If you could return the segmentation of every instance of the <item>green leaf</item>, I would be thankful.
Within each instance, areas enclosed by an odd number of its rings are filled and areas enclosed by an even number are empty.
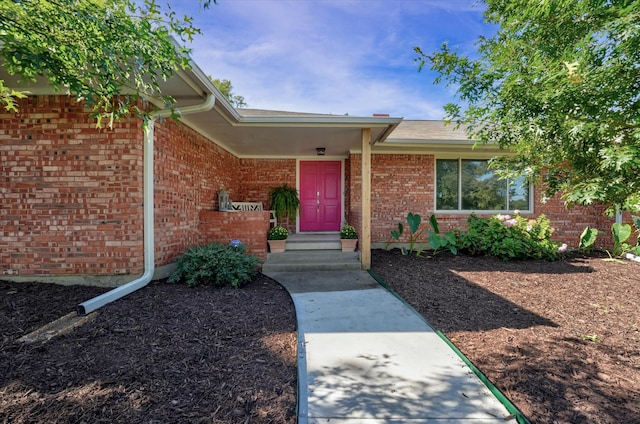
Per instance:
[[[418,214],[409,213],[407,217],[407,222],[412,233],[414,234],[418,232],[420,224],[421,224],[421,216]]]
[[[631,235],[632,231],[630,224],[624,224],[614,223],[612,226],[612,232],[615,243],[622,243],[628,239]]]
[[[640,216],[631,215],[633,216],[631,216],[633,224],[636,229],[636,231],[640,231]]]
[[[439,229],[437,220],[435,215],[433,214],[432,214],[429,219],[429,222],[431,227],[436,234],[439,234]]]
[[[580,237],[579,249],[586,249],[592,246],[595,242],[599,233],[599,231],[588,226],[583,230],[583,231]]]

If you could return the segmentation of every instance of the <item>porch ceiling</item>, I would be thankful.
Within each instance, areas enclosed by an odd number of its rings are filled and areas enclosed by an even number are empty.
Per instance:
[[[316,148],[320,147],[325,148],[325,156],[334,157],[346,157],[351,150],[360,148],[363,128],[371,128],[373,141],[382,140],[400,122],[402,118],[357,118],[345,116],[288,114],[274,111],[272,115],[245,115],[243,110],[239,110],[240,115],[237,121],[220,120],[215,118],[216,110],[203,113],[185,116],[183,121],[190,126],[216,142],[237,156],[242,157],[296,157],[317,156]]]

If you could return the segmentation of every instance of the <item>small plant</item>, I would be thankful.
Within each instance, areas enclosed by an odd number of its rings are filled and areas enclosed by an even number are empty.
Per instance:
[[[594,244],[600,231],[591,227],[587,226],[583,231],[580,237],[579,242],[579,250],[584,251],[589,251]]]
[[[279,219],[287,218],[287,220],[291,219],[295,219],[297,213],[300,207],[300,203],[297,190],[293,187],[288,186],[286,183],[281,186],[272,188],[270,192],[270,201],[271,209],[275,211],[276,217]]]
[[[404,247],[401,248],[403,255],[414,252],[419,256],[423,249],[416,249],[415,247],[419,237],[422,231],[419,227],[421,223],[421,218],[419,214],[414,214],[410,212],[407,216],[407,221],[409,228],[411,232],[409,236],[409,248],[408,250]],[[404,225],[400,222],[396,230],[391,231],[391,238],[399,241],[404,231]],[[387,248],[391,242],[387,243]]]
[[[281,226],[275,226],[268,231],[267,238],[269,240],[284,240],[288,238],[288,230],[285,228]]]
[[[583,340],[588,341],[599,343],[603,343],[603,339],[596,334],[592,334],[590,335],[583,335],[582,338]]]
[[[427,240],[434,251],[434,254],[443,249],[448,249],[455,254],[457,253],[456,242],[456,238],[453,232],[448,232],[444,234],[440,234],[438,224],[435,215],[430,215],[429,222],[432,231],[427,230]],[[419,238],[423,231],[420,227],[421,221],[421,217],[419,214],[409,213],[407,217],[407,223],[411,232],[409,236],[409,248],[402,247],[402,254],[414,253],[418,256],[424,251],[416,245],[421,242]],[[397,241],[399,241],[404,229],[403,223],[399,223],[397,230],[391,231],[391,238]],[[389,241],[386,248],[390,245],[391,241]]]
[[[480,218],[474,215],[470,216],[467,222],[467,231],[460,234],[459,239],[459,247],[470,254],[475,255],[492,255],[505,260],[530,258],[552,260],[557,259],[562,250],[566,250],[566,245],[560,246],[550,239],[553,232],[550,222],[543,214],[534,219],[523,218],[518,212],[514,216],[501,214],[486,218]]]
[[[358,235],[356,230],[354,226],[349,225],[345,225],[341,228],[340,233],[340,238],[343,239],[357,239]]]
[[[622,224],[617,222],[612,224],[611,229],[613,240],[613,247],[611,251],[607,251],[611,259],[621,257],[627,253],[631,253],[635,255],[640,255],[640,240],[635,241],[637,245],[633,246],[626,241],[632,236],[633,232],[632,226],[629,224]],[[588,250],[595,242],[598,236],[601,232],[599,230],[586,227],[580,238],[580,250]],[[632,220],[636,234],[640,233],[640,217],[636,216],[632,216]]]
[[[631,253],[637,256],[640,255],[640,239],[636,241],[636,245],[634,247],[626,241],[632,236],[633,232],[631,225],[627,224],[613,223],[611,229],[614,242],[613,249],[610,256],[619,257],[629,253]],[[636,216],[632,216],[633,225],[635,228],[636,235],[640,234],[640,217]]]
[[[434,251],[434,254],[441,250],[448,249],[453,255],[457,254],[457,241],[456,236],[454,232],[448,232],[441,234],[439,230],[439,226],[435,215],[431,215],[429,219],[429,223],[433,231],[427,231],[428,236],[428,240],[430,245]]]
[[[218,242],[214,242],[201,246],[195,246],[188,249],[179,260],[176,269],[170,277],[168,281],[172,283],[185,281],[188,286],[205,285],[215,285],[220,286],[229,285],[236,287],[249,281],[257,274],[257,266],[260,260],[254,256],[246,254],[245,246],[228,246]]]

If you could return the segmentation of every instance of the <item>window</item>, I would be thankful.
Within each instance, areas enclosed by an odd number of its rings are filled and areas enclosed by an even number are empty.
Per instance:
[[[513,180],[508,180],[499,179],[489,167],[488,160],[476,159],[437,159],[436,164],[436,210],[469,211],[476,211],[480,210],[495,211],[521,210],[526,211],[530,209],[530,199],[531,191],[528,183],[524,177]]]

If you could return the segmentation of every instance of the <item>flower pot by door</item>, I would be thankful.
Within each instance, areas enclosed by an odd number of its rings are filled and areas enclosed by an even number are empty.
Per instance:
[[[358,240],[356,239],[340,239],[342,248],[342,252],[353,252],[355,251]]]
[[[268,240],[269,247],[271,253],[281,253],[285,252],[286,244],[286,240]]]

